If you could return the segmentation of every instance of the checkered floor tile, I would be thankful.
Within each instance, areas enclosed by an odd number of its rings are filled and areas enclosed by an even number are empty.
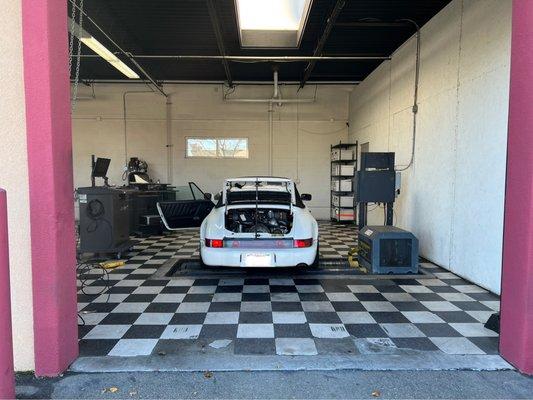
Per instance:
[[[412,279],[371,279],[359,277],[291,278],[275,276],[275,272],[268,278],[255,278],[248,273],[238,277],[219,279],[149,279],[169,257],[188,258],[198,255],[198,236],[197,229],[165,236],[149,237],[136,245],[126,265],[110,272],[109,289],[105,290],[97,271],[86,277],[88,286],[78,296],[80,314],[85,324],[79,327],[80,350],[81,356],[134,356],[183,351],[187,348],[202,348],[217,341],[226,341],[235,355],[246,354],[282,355],[357,354],[365,351],[369,344],[382,347],[426,351],[439,351],[450,354],[497,354],[497,333],[484,328],[483,324],[499,306],[499,297],[431,264],[423,265],[432,272],[432,277]],[[356,232],[353,226],[320,223],[321,257],[345,257],[348,250],[354,243]]]

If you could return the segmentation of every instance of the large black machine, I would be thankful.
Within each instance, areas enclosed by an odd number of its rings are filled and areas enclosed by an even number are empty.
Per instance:
[[[394,152],[366,152],[361,154],[361,161],[360,168],[355,177],[356,199],[359,209],[358,234],[359,250],[358,255],[359,263],[375,274],[400,273],[418,273],[418,240],[413,234],[393,226],[393,206],[396,195],[399,191],[399,178],[394,168],[395,156]],[[367,225],[368,203],[384,204],[385,218],[384,225]]]
[[[133,246],[134,242],[129,239],[129,205],[127,191],[120,189],[109,187],[107,174],[111,159],[91,157],[91,186],[77,188],[77,195],[79,206],[79,234],[80,240],[79,253],[115,253],[119,259],[122,254]],[[96,178],[104,179],[104,186],[96,186]]]

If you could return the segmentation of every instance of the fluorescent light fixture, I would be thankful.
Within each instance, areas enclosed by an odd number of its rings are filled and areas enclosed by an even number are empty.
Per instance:
[[[136,73],[123,62],[114,54],[110,51],[101,43],[86,31],[83,29],[80,30],[80,26],[69,18],[68,24],[72,34],[76,36],[79,40],[109,63],[115,68],[127,77],[131,79],[140,79],[139,75]]]
[[[242,47],[295,48],[299,46],[302,35],[307,19],[312,0],[235,0],[237,13],[240,37]]]

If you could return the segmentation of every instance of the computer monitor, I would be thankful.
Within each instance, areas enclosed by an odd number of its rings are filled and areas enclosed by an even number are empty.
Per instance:
[[[106,158],[97,158],[96,161],[93,166],[92,176],[95,177],[105,178],[107,175],[108,170],[109,166],[111,160]]]

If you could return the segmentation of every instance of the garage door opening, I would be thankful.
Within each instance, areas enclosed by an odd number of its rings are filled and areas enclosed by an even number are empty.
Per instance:
[[[124,196],[123,203],[139,212],[125,212],[134,246],[119,254],[125,265],[83,270],[83,284],[78,303],[83,324],[80,328],[80,359],[72,366],[76,370],[96,368],[95,356],[120,364],[126,357],[131,365],[167,362],[185,357],[205,357],[213,368],[229,358],[235,367],[240,356],[257,357],[267,364],[278,357],[330,357],[351,356],[351,365],[374,355],[404,356],[406,366],[418,361],[430,368],[440,368],[448,362],[499,368],[505,365],[498,356],[498,333],[483,326],[490,316],[499,311],[499,296],[467,279],[468,274],[454,272],[422,259],[418,275],[374,275],[353,266],[357,244],[357,204],[342,206],[351,184],[348,158],[336,171],[333,150],[353,151],[347,144],[362,140],[361,152],[368,153],[373,124],[360,129],[360,117],[353,82],[309,81],[322,68],[341,67],[340,60],[313,59],[258,59],[204,58],[203,62],[222,62],[222,82],[173,83],[171,79],[161,85],[154,85],[155,59],[129,54],[116,49],[147,83],[143,85],[94,79],[76,87],[77,102],[73,115],[75,185],[88,184],[87,161],[91,153],[110,160],[108,179]],[[236,269],[201,265],[200,246],[210,240],[201,236],[199,224],[215,207],[224,206],[226,235],[240,235],[249,220],[255,220],[255,235],[267,228],[266,213],[257,205],[249,211],[227,209],[224,180],[240,176],[286,176],[296,183],[299,191],[313,196],[304,204],[318,222],[319,268]],[[416,228],[423,236],[425,228],[417,228],[409,216],[410,186],[418,183],[411,169],[415,155],[405,152],[415,140],[412,130],[414,108],[391,112],[386,150],[395,152],[398,170],[403,170],[406,183],[397,194],[393,223]],[[267,75],[263,83],[235,81],[243,61],[254,61]],[[389,25],[388,29],[396,29],[418,47],[417,24],[405,20]],[[206,3],[222,54],[227,54],[224,34],[217,16],[221,11]],[[395,55],[382,58],[357,56],[345,59],[361,66],[377,65],[385,59],[393,69]],[[383,225],[384,203],[368,205],[368,224]],[[102,41],[113,47],[107,31],[84,10],[91,23],[84,26],[91,36],[105,31]],[[304,64],[304,79],[291,83],[291,68]],[[443,261],[425,239],[421,250],[435,261]],[[331,217],[334,207],[352,217],[337,224]],[[331,10],[328,25],[342,14],[344,8],[339,4]],[[84,73],[98,77],[100,61]],[[419,48],[412,55],[418,80]],[[365,29],[379,28],[379,23],[358,22]],[[86,211],[81,197],[79,217],[83,222]],[[72,59],[86,65],[88,60],[80,55]],[[359,160],[357,144],[350,159]],[[340,195],[334,204],[329,189]],[[280,221],[272,209],[268,218]],[[216,238],[224,248],[228,239]],[[323,57],[322,49],[316,48],[317,57]],[[437,356],[443,364],[429,361]]]

